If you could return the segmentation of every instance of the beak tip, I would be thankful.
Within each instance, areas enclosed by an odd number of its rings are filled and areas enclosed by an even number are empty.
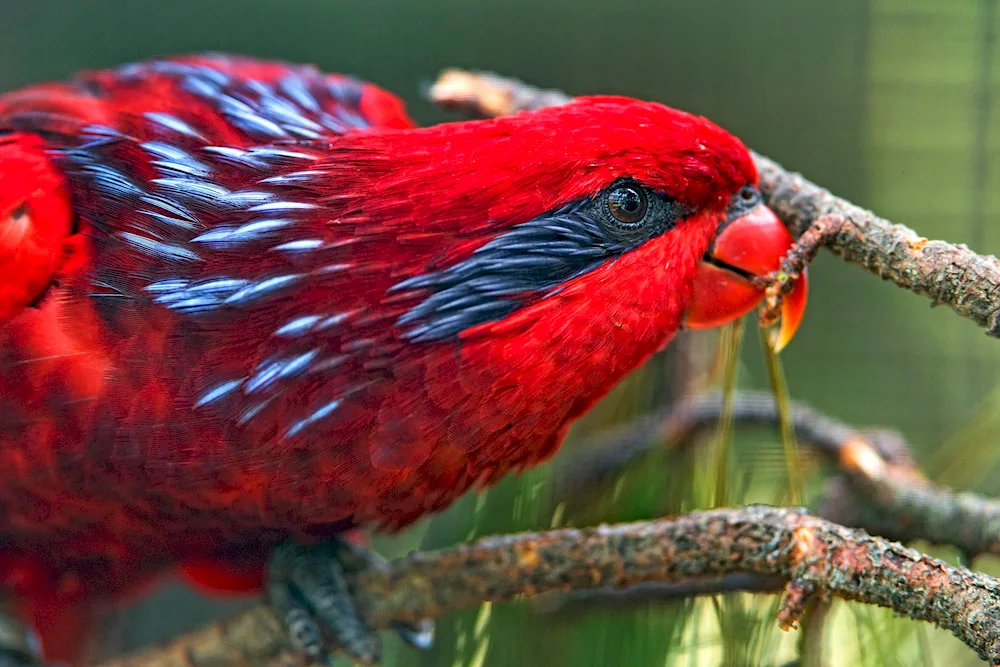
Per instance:
[[[807,271],[804,270],[802,274],[795,283],[791,291],[784,298],[782,302],[781,317],[779,328],[771,337],[772,348],[776,354],[784,349],[792,339],[799,327],[803,318],[808,297],[808,284]]]
[[[779,330],[773,333],[771,337],[771,346],[774,353],[779,354],[787,345],[793,337],[787,333],[783,324],[779,329]]]

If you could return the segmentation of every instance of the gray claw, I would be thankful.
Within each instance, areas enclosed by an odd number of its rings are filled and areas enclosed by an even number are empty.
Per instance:
[[[356,610],[334,544],[325,544],[309,547],[286,543],[277,548],[272,556],[268,580],[268,590],[270,601],[295,647],[312,660],[321,660],[334,647],[340,647],[355,661],[371,665],[377,664],[381,657],[381,645],[373,630],[366,625]]]
[[[370,665],[378,664],[381,657],[381,645],[374,631],[366,624],[357,611],[344,573],[375,567],[385,567],[384,559],[370,551],[341,539],[335,539],[329,542],[311,546],[303,546],[287,542],[274,549],[269,565],[267,590],[270,602],[287,633],[293,647],[314,662],[326,661],[333,648],[341,648],[355,661]],[[429,649],[434,639],[433,621],[425,620],[415,624],[398,622],[392,625],[404,642],[418,649]]]

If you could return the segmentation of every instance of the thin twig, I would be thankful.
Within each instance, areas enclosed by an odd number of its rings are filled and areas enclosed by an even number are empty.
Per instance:
[[[691,445],[697,436],[716,426],[723,408],[721,394],[707,393],[682,399],[669,408],[597,434],[580,445],[580,451],[560,472],[559,483],[569,492],[576,487],[588,485],[617,474],[632,462],[652,450],[666,445],[675,450],[681,450]],[[907,470],[915,470],[907,445],[898,433],[886,430],[870,431],[863,434],[845,423],[822,414],[800,402],[792,401],[789,406],[792,424],[797,440],[848,472],[860,467],[870,468],[873,474],[888,461]],[[765,426],[774,428],[779,417],[773,396],[768,392],[740,391],[733,396],[732,412],[735,425],[739,427]]]
[[[935,304],[945,304],[957,313],[986,328],[987,335],[1000,338],[1000,260],[990,255],[978,255],[965,245],[925,239],[906,226],[895,224],[830,193],[799,175],[787,171],[775,162],[761,155],[755,155],[761,178],[761,189],[774,212],[790,226],[806,230],[816,219],[838,217],[842,221],[829,230],[823,244],[840,256],[899,286],[932,299]]]
[[[761,179],[760,186],[768,204],[791,229],[801,233],[818,221],[839,221],[823,235],[822,243],[838,255],[899,286],[932,299],[935,304],[946,304],[959,314],[986,328],[989,336],[1000,337],[1000,260],[993,256],[979,255],[964,245],[926,239],[907,227],[892,223],[821,188],[798,174],[787,171],[774,161],[754,153]],[[569,103],[572,98],[557,91],[541,90],[517,80],[493,74],[448,70],[428,92],[430,99],[439,105],[479,116],[509,115],[519,111]],[[772,305],[779,298],[776,291],[772,296]]]
[[[783,297],[791,291],[796,281],[805,270],[807,265],[812,262],[820,247],[828,242],[844,222],[843,218],[838,215],[824,215],[817,218],[799,237],[782,262],[778,270],[768,275],[758,279],[758,284],[765,289],[765,301],[759,317],[759,322],[762,327],[770,327],[776,324],[780,316]]]
[[[565,529],[484,539],[470,544],[429,552],[419,552],[352,575],[350,582],[363,617],[374,628],[388,628],[393,620],[415,621],[491,601],[508,601],[550,592],[612,586],[620,587],[651,581],[677,581],[740,572],[781,577],[789,582],[778,620],[784,628],[794,627],[810,598],[838,597],[888,608],[914,619],[929,621],[948,629],[992,664],[1000,664],[1000,582],[985,575],[952,566],[894,543],[814,517],[801,510],[755,506],[746,508],[697,512],[671,519],[582,529]],[[101,667],[232,667],[254,664],[285,651],[285,640],[268,608],[260,606],[225,621],[180,637],[167,645],[104,663]]]

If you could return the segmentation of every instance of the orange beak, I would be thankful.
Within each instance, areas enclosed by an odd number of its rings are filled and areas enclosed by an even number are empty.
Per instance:
[[[685,327],[691,329],[701,329],[719,326],[735,320],[752,310],[764,297],[765,292],[752,284],[753,277],[762,276],[778,269],[782,260],[794,241],[786,227],[767,206],[759,204],[750,210],[726,222],[699,267],[695,281],[693,299],[685,317]],[[780,351],[790,341],[802,320],[808,293],[807,277],[804,272],[783,300],[779,329],[772,340],[775,351]]]

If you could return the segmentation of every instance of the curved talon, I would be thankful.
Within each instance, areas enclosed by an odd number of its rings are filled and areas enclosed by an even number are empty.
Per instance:
[[[324,661],[334,648],[341,648],[355,661],[370,665],[378,664],[381,657],[381,645],[375,633],[363,620],[357,610],[344,573],[372,567],[383,567],[385,561],[375,554],[345,540],[335,539],[329,542],[312,546],[303,546],[288,542],[276,548],[270,560],[267,586],[269,599],[284,627],[294,648],[314,662]],[[426,620],[416,624],[397,622],[393,626],[405,643],[417,648],[429,648],[433,641],[434,629],[431,621]]]
[[[419,650],[428,650],[433,646],[435,631],[433,620],[429,619],[424,619],[415,624],[400,622],[393,622],[393,628],[401,639],[410,646]]]
[[[338,550],[338,558],[341,564],[347,572],[355,572],[362,569],[384,569],[387,565],[387,561],[377,553],[348,540],[339,540],[334,544]],[[417,623],[395,621],[392,625],[399,637],[408,645],[419,650],[427,650],[432,647],[435,633],[435,627],[432,619],[423,619]]]

